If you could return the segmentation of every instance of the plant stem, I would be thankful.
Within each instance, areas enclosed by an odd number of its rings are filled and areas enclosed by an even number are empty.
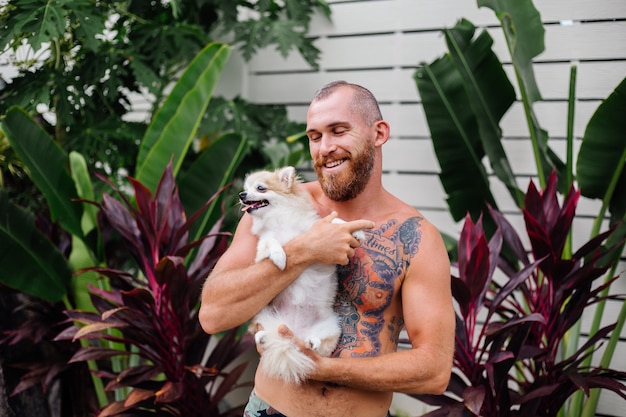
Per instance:
[[[623,302],[618,318],[618,321],[615,328],[612,332],[607,346],[600,362],[600,367],[604,368],[608,368],[612,359],[613,355],[626,320],[626,302]],[[581,417],[594,417],[595,415],[601,391],[600,389],[592,389],[582,411]],[[612,268],[612,272],[616,271]]]
[[[109,401],[108,401],[102,380],[98,377],[97,377],[93,371],[97,371],[98,367],[95,360],[88,360],[87,362],[91,379],[94,386],[94,390],[97,396],[98,404],[100,408],[105,407]],[[71,303],[66,295],[63,300],[65,307],[69,310],[73,309]],[[85,339],[80,339],[80,343],[82,347],[89,347],[89,341]]]

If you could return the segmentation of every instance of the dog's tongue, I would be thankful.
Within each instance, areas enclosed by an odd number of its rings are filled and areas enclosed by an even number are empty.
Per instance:
[[[252,202],[250,203],[242,203],[241,211],[245,212],[249,212],[252,210],[257,208],[262,205],[262,202]]]

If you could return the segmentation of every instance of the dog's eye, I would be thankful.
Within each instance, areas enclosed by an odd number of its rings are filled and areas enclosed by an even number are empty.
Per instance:
[[[261,185],[257,185],[257,188],[256,186],[257,191],[263,193],[267,190],[265,186]]]

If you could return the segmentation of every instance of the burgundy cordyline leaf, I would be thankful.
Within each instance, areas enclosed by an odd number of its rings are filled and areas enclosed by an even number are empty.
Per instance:
[[[601,388],[608,389],[616,393],[625,400],[626,398],[626,385],[625,385],[618,381],[618,378],[622,380],[626,379],[626,373],[622,372],[608,371],[603,375],[595,376],[591,376],[587,377],[587,381],[591,387],[596,388]]]
[[[155,402],[160,402],[164,403],[173,402],[179,399],[183,395],[184,388],[181,382],[177,382],[167,381],[160,390],[156,392],[155,398]]]
[[[533,313],[526,316],[519,317],[508,320],[505,322],[492,322],[487,325],[487,329],[485,333],[487,336],[491,336],[511,328],[516,328],[520,323],[533,322],[538,323],[545,324],[545,318],[541,314]]]
[[[560,207],[557,195],[557,188],[558,182],[556,174],[554,170],[549,177],[545,189],[541,194],[541,198],[543,202],[542,207],[544,227],[551,233],[559,219],[560,215]]]
[[[502,233],[503,239],[507,246],[512,250],[514,255],[524,264],[528,264],[529,262],[526,251],[518,234],[509,221],[505,218],[503,214],[489,206],[489,211],[491,216]]]
[[[152,380],[160,374],[160,370],[151,365],[140,365],[127,368],[118,374],[116,378],[112,379],[107,386],[107,390],[113,390],[129,386],[136,386],[143,382]]]
[[[134,248],[140,248],[142,244],[141,239],[141,234],[134,220],[125,207],[117,200],[107,194],[103,194],[102,212],[114,229],[118,231],[123,238]]]
[[[463,393],[462,397],[464,401],[465,406],[475,415],[479,415],[485,398],[485,388],[482,386],[478,386],[476,387],[468,387]]]
[[[556,222],[553,227],[549,229],[552,242],[556,253],[562,253],[570,231],[574,219],[578,201],[580,196],[580,191],[576,191],[572,188],[571,188],[562,207],[559,212],[559,215]]]
[[[515,404],[521,404],[551,395],[559,388],[560,384],[551,384],[549,385],[544,385],[525,394],[513,402]]]
[[[470,292],[467,286],[464,281],[452,275],[451,280],[451,285],[452,293],[454,298],[457,302],[461,311],[463,317],[467,318],[469,314]]]
[[[476,226],[471,219],[469,212],[466,216],[462,230],[459,238],[458,249],[458,267],[459,271],[464,271],[466,268],[466,261],[471,258],[471,253],[479,237],[479,234]],[[465,277],[461,276],[459,277],[462,279]]]
[[[492,317],[496,312],[498,310],[502,308],[502,303],[510,297],[512,293],[518,289],[520,285],[524,283],[534,272],[541,260],[539,260],[527,265],[525,265],[524,268],[511,277],[494,297],[489,307],[488,318]]]
[[[552,266],[557,258],[560,258],[560,254],[555,254],[553,250],[552,243],[549,235],[541,223],[526,210],[523,210],[523,214],[526,225],[527,231],[531,246],[534,259],[544,259],[540,265],[541,270],[547,274],[551,274]]]
[[[480,217],[475,226],[468,214],[466,218],[463,230],[459,241],[458,260],[459,278],[465,283],[469,290],[470,298],[468,305],[470,310],[477,310],[482,307],[484,294],[491,281],[489,273],[493,270],[489,264],[490,258],[489,244],[482,229],[482,220]]]
[[[134,388],[127,397],[124,402],[124,407],[131,407],[151,398],[154,397],[155,393],[153,390],[147,390],[138,388]]]
[[[524,209],[530,213],[531,217],[537,219],[537,222],[541,224],[545,224],[543,209],[543,204],[540,192],[536,187],[534,182],[530,181],[525,197],[525,202]]]
[[[120,350],[104,348],[94,347],[85,347],[76,352],[73,356],[68,363],[72,363],[77,362],[91,360],[99,360],[108,359],[115,356],[126,356],[130,354],[129,352]]]
[[[108,405],[102,410],[100,412],[97,417],[108,417],[115,416],[128,409],[128,407],[125,407],[123,402],[121,401],[118,401],[111,403]]]

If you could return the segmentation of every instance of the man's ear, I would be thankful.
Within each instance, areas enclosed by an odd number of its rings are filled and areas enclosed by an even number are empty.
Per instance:
[[[389,137],[390,133],[390,127],[389,123],[383,120],[379,120],[381,121],[376,122],[375,129],[376,127],[376,136],[374,144],[376,146],[381,146],[386,143]]]

